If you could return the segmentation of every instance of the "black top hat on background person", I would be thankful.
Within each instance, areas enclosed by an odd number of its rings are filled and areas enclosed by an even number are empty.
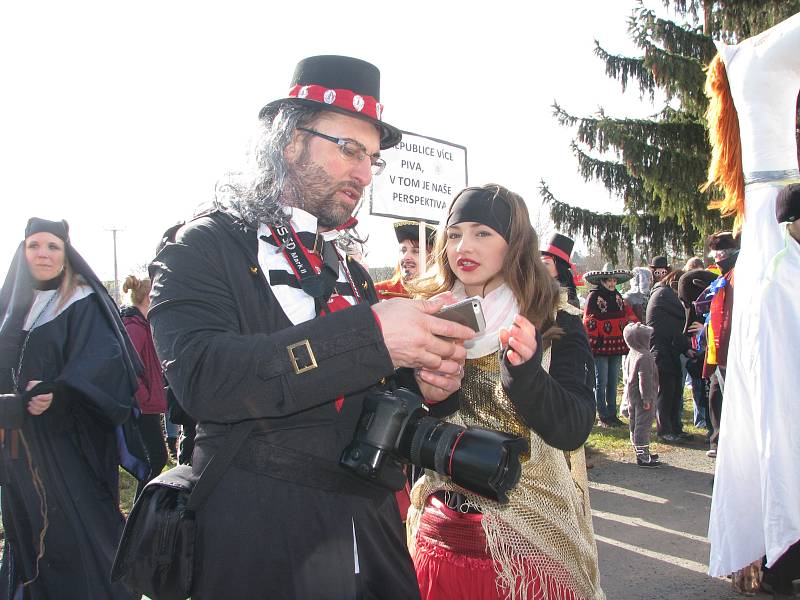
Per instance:
[[[776,218],[779,223],[792,222],[800,218],[800,184],[791,184],[780,190],[776,199]]]
[[[580,306],[572,268],[571,256],[574,245],[574,240],[560,233],[554,233],[547,244],[540,249],[541,255],[551,257],[555,266],[556,272],[556,279],[562,287],[567,289],[567,298],[569,303],[579,308]]]
[[[664,256],[655,256],[652,260],[649,266],[652,269],[665,269],[669,270],[670,268],[667,258]]]
[[[393,224],[398,243],[409,240],[419,243],[419,226],[417,221],[396,221]],[[435,240],[436,232],[435,226],[425,222],[426,238],[426,246],[432,246]]]
[[[330,55],[307,57],[298,63],[290,83],[290,88],[287,97],[273,101],[264,106],[259,113],[259,118],[271,120],[282,106],[290,104],[300,104],[332,111],[361,119],[375,124],[380,130],[380,149],[387,149],[400,142],[402,134],[398,129],[382,121],[383,106],[380,102],[380,73],[377,67],[365,61],[350,57]]]
[[[574,240],[560,233],[554,233],[551,237],[547,245],[541,248],[541,253],[552,257],[557,260],[561,260],[571,267],[571,256],[574,246]]]

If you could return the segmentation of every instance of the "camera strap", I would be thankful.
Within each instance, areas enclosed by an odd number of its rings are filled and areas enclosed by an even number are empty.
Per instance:
[[[309,251],[292,226],[288,225],[268,226],[273,238],[277,242],[302,290],[314,299],[316,314],[323,314],[330,311],[327,304],[335,288],[339,273],[339,257],[332,245],[325,242],[318,233],[315,239],[314,251]],[[348,279],[356,299],[360,300],[358,293],[348,274]],[[320,248],[315,248],[319,242]]]

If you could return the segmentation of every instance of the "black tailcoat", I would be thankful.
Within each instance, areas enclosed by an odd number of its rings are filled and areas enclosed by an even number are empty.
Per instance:
[[[342,450],[350,442],[361,411],[364,392],[395,372],[377,320],[367,302],[294,326],[286,316],[259,267],[257,234],[222,211],[196,219],[177,232],[174,242],[165,244],[150,268],[153,279],[152,305],[149,314],[157,351],[171,387],[183,408],[199,422],[193,464],[199,475],[233,423],[258,418],[258,431],[251,435],[198,515],[199,554],[192,598],[305,598],[355,599],[357,569],[368,598],[416,598],[418,590],[393,493],[352,476],[337,464]],[[297,375],[286,347],[307,340],[319,366]],[[371,281],[361,266],[348,260],[348,265],[361,294],[376,300]],[[358,558],[354,554],[353,534],[357,540]],[[345,397],[340,411],[335,399]]]

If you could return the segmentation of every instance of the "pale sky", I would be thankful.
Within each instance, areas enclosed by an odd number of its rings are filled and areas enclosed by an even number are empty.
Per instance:
[[[618,83],[604,76],[604,63],[593,55],[595,37],[610,53],[640,54],[627,37],[627,19],[636,4],[633,0],[535,2],[408,1],[400,2],[207,2],[179,0],[120,2],[75,0],[70,2],[5,2],[0,10],[0,44],[3,93],[0,98],[0,177],[3,218],[0,222],[0,264],[8,265],[30,216],[69,220],[73,243],[102,279],[113,279],[112,227],[121,228],[117,247],[120,279],[150,259],[164,229],[189,216],[197,205],[212,198],[215,183],[226,171],[240,169],[262,105],[286,94],[296,61],[315,54],[344,54],[368,60],[381,69],[384,119],[401,129],[467,146],[469,185],[497,182],[523,195],[534,215],[540,208],[538,183],[544,177],[558,199],[595,210],[619,211],[622,205],[601,186],[584,183],[568,145],[575,131],[557,125],[549,105],[556,99],[569,113],[588,117],[602,105],[610,116],[644,116],[657,110],[639,99],[635,84],[624,96]],[[370,233],[367,261],[372,267],[394,264],[396,254],[390,219],[370,216],[366,205],[359,215],[362,233]]]

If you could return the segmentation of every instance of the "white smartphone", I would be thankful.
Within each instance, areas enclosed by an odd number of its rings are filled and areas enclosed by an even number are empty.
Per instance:
[[[485,327],[485,320],[482,308],[480,296],[473,296],[453,304],[445,306],[437,312],[434,316],[461,324],[470,328],[477,333],[484,331]]]

